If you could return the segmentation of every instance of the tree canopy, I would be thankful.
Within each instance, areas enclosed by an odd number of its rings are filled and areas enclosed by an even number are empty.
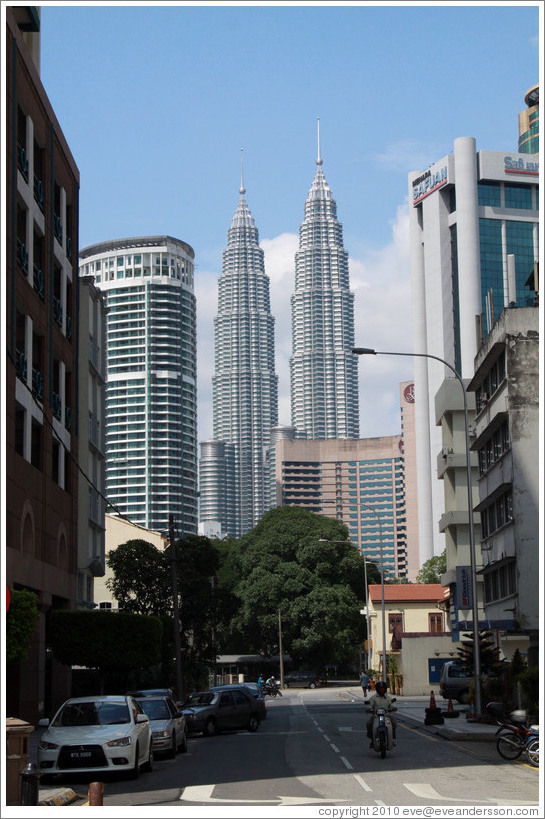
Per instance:
[[[364,569],[363,560],[349,540],[346,526],[335,520],[314,514],[298,507],[280,507],[267,512],[253,530],[238,540],[238,552],[235,557],[240,579],[233,590],[239,604],[232,621],[232,639],[241,641],[247,652],[278,653],[278,611],[282,618],[283,648],[298,662],[322,666],[332,659],[339,661],[354,659],[362,642],[364,624],[360,611],[365,599]]]
[[[27,657],[31,641],[38,625],[39,615],[37,604],[37,595],[30,590],[12,590],[10,607],[6,619],[6,662],[23,662]]]
[[[417,576],[417,583],[430,584],[441,582],[441,575],[445,573],[447,569],[446,560],[446,548],[442,553],[431,558],[424,562]]]

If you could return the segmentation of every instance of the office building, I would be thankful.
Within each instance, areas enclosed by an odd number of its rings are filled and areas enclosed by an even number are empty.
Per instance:
[[[404,470],[406,525],[406,575],[409,582],[414,583],[421,567],[420,556],[418,511],[418,491],[416,457],[415,413],[415,404],[417,400],[413,381],[406,381],[399,384],[399,393],[401,420],[401,440]]]
[[[231,535],[237,537],[251,530],[269,507],[265,452],[270,440],[270,434],[278,419],[278,381],[275,371],[274,321],[270,311],[269,279],[265,271],[263,251],[260,247],[258,231],[246,201],[243,178],[241,173],[240,199],[228,230],[227,245],[223,254],[222,272],[218,284],[218,312],[214,322],[215,346],[215,370],[213,378],[213,426],[214,440],[232,446],[232,453],[225,449],[226,464],[222,468],[216,463],[215,470],[221,469],[229,482],[234,471],[235,495],[234,504],[218,522]],[[205,457],[201,463],[201,522],[205,521],[203,515],[216,514],[213,509],[219,509],[222,502],[217,493],[223,490],[207,478],[212,450],[217,455],[220,446],[208,442],[204,450]],[[215,500],[209,501],[209,494],[215,495]],[[228,461],[234,454],[234,465]],[[228,481],[224,491],[230,492]]]
[[[357,361],[351,351],[354,346],[354,296],[349,287],[348,252],[344,249],[341,223],[337,220],[337,207],[331,190],[323,174],[319,130],[317,168],[304,208],[304,219],[299,230],[299,248],[295,256],[295,290],[291,298],[292,314],[292,355],[290,361],[291,399],[291,424],[296,428],[298,436],[313,439],[336,439],[359,438],[359,406]]]
[[[518,148],[520,153],[538,154],[539,150],[539,86],[535,85],[528,90],[525,95],[525,101],[527,108],[520,112],[518,117],[519,127],[519,135]]]
[[[235,445],[224,441],[215,440],[201,442],[200,447],[199,472],[199,534],[209,537],[216,537],[221,538],[237,531],[238,512],[238,506],[235,475]]]
[[[481,343],[506,305],[512,302],[521,306],[534,299],[527,283],[538,255],[538,156],[508,152],[476,151],[475,139],[465,137],[454,140],[454,151],[425,170],[409,174],[411,269],[412,267],[414,351],[424,356],[434,355],[448,362],[464,380],[474,375],[474,358]],[[453,377],[453,373],[440,362],[424,357],[414,359],[415,392],[419,400],[415,406],[421,563],[444,550],[445,538],[438,526],[444,512],[443,486],[437,479],[437,458],[443,447],[441,427],[436,425],[435,396],[444,379]],[[466,531],[468,526],[466,502]]]
[[[194,251],[187,243],[169,236],[145,236],[103,242],[86,247],[80,253],[80,276],[93,276],[96,286],[103,292],[107,311],[106,369],[107,373],[106,400],[106,495],[109,503],[108,512],[116,512],[139,526],[161,532],[167,531],[172,514],[177,536],[197,533],[197,474],[196,307],[194,291]]]
[[[276,469],[277,505],[296,505],[315,513],[340,520],[347,526],[351,542],[369,560],[380,567],[383,557],[385,576],[407,578],[407,525],[402,437],[397,435],[367,439],[309,440],[282,438],[276,443]]]
[[[40,11],[35,5],[5,8],[6,130],[5,264],[3,278],[5,301],[5,461],[5,560],[7,588],[12,591],[27,590],[35,594],[39,615],[37,628],[25,660],[10,663],[5,686],[6,712],[36,725],[38,719],[53,712],[70,693],[70,669],[56,662],[45,650],[49,613],[54,608],[74,609],[77,605],[78,532],[78,408],[77,253],[78,243],[79,171],[40,78]]]

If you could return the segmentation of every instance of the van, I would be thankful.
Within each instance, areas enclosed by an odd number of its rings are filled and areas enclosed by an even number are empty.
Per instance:
[[[443,666],[441,670],[439,688],[440,692],[444,699],[454,699],[463,704],[468,701],[469,690],[473,683],[473,670],[459,661],[448,661]]]

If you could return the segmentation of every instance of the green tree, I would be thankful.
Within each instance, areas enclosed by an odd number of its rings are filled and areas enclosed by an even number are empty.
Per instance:
[[[283,649],[292,655],[297,662],[321,666],[334,659],[339,662],[355,660],[360,646],[364,627],[360,611],[365,598],[363,559],[349,541],[347,528],[338,521],[311,513],[298,507],[280,507],[267,512],[252,531],[240,539],[237,554],[231,556],[240,579],[234,590],[239,602],[238,610],[232,620],[231,635],[234,643],[244,646],[246,651],[268,654],[278,651],[278,610],[282,615]]]
[[[171,610],[171,584],[168,563],[165,559],[165,553],[150,543],[142,539],[134,539],[121,544],[115,549],[110,551],[107,557],[107,564],[114,574],[105,583],[125,612],[140,614],[150,614],[161,615]]]
[[[424,562],[420,570],[417,575],[416,582],[424,584],[433,584],[441,582],[441,575],[445,573],[447,569],[446,562],[446,548],[442,553],[431,558]]]
[[[499,662],[499,650],[496,646],[493,632],[485,629],[478,632],[479,650],[480,666],[482,672],[487,672],[497,666]],[[457,650],[459,659],[469,668],[473,668],[474,664],[474,637],[473,633],[465,633]]]
[[[39,615],[37,604],[37,595],[29,590],[12,590],[11,595],[11,600],[6,619],[6,662],[24,662],[27,657],[31,641],[38,625]]]

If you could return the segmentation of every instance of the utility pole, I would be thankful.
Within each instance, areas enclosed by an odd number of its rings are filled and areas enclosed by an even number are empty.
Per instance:
[[[282,634],[281,612],[279,608],[278,611],[279,635],[279,651],[280,673],[280,682],[282,688],[284,680],[283,657]]]
[[[175,653],[176,675],[176,699],[179,701],[183,700],[184,693],[183,688],[181,660],[180,626],[177,569],[174,529],[174,519],[172,513],[169,516],[169,532],[171,559],[172,587],[173,603],[173,631]]]

